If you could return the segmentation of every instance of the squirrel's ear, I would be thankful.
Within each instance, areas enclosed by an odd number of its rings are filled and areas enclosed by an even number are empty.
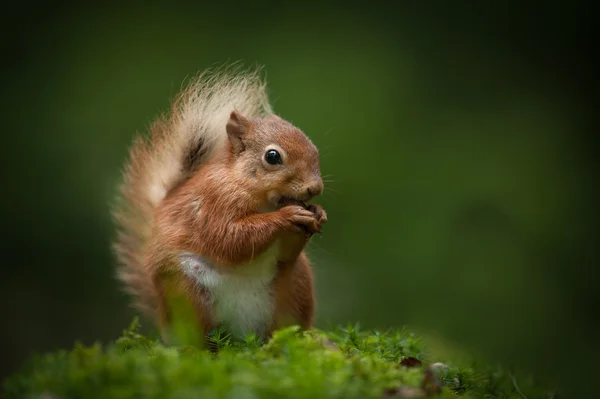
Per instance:
[[[226,130],[228,135],[229,140],[233,148],[236,153],[243,151],[244,145],[242,141],[242,137],[248,133],[249,128],[250,124],[249,120],[236,111],[233,111],[230,115],[229,121],[226,126]]]

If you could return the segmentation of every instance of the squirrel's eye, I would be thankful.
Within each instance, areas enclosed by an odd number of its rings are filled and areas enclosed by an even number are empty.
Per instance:
[[[265,159],[268,164],[274,165],[281,164],[282,160],[280,155],[278,151],[274,150],[268,150],[265,155]]]

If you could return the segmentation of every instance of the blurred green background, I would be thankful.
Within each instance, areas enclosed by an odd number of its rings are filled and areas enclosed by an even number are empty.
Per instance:
[[[221,5],[132,3],[128,6],[17,5],[3,13],[2,110],[2,241],[0,378],[15,369],[31,352],[70,347],[74,341],[112,340],[134,316],[113,276],[114,260],[109,248],[114,232],[108,211],[129,145],[135,132],[143,132],[154,117],[165,110],[185,79],[205,68],[231,60],[264,65],[274,109],[304,130],[321,149],[323,174],[331,180],[321,201],[331,221],[311,245],[319,299],[319,326],[358,321],[365,327],[413,326],[438,334],[491,361],[517,366],[559,386],[583,391],[600,355],[596,264],[597,152],[592,140],[596,113],[592,100],[597,78],[588,41],[596,24],[586,7],[570,1],[569,7],[531,6],[518,2],[472,6],[449,5],[442,1],[389,6],[256,3],[233,1]]]

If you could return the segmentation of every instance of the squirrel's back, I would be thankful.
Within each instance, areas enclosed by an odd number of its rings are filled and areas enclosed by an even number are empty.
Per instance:
[[[225,144],[227,138],[226,125],[232,111],[236,110],[249,117],[263,116],[272,113],[265,87],[259,76],[259,71],[241,71],[230,67],[218,70],[205,72],[191,81],[175,100],[170,113],[159,118],[151,125],[148,137],[136,136],[123,172],[123,181],[120,188],[120,195],[113,209],[113,215],[119,232],[114,246],[118,262],[118,278],[133,297],[135,307],[149,315],[153,315],[156,308],[156,294],[152,287],[149,271],[145,270],[144,259],[147,244],[151,236],[155,209],[170,191],[190,177],[199,166]]]

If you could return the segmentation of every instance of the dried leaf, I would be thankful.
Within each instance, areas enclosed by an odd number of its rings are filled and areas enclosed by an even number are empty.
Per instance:
[[[408,368],[418,367],[422,365],[422,362],[419,360],[413,357],[405,357],[401,360],[400,365],[401,365]]]
[[[432,395],[440,393],[442,389],[441,381],[437,374],[429,367],[425,371],[424,378],[421,387],[427,395]]]
[[[445,364],[440,362],[438,362],[431,364],[430,367],[432,370],[436,370],[438,371],[443,370],[447,370],[448,368],[449,367]]]

